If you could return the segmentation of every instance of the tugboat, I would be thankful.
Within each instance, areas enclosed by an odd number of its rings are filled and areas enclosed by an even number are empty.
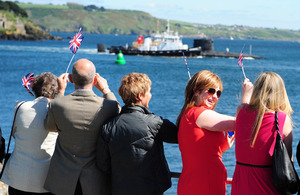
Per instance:
[[[120,50],[125,55],[135,55],[158,56],[182,56],[184,51],[185,56],[199,56],[201,52],[201,47],[191,48],[189,49],[187,44],[183,44],[182,40],[182,36],[179,36],[177,32],[170,31],[169,22],[168,23],[166,32],[161,33],[157,32],[149,37],[144,38],[143,36],[138,36],[137,40],[133,42],[132,46],[125,45],[125,47],[121,46],[112,46],[108,49],[109,53],[113,53],[118,54]]]

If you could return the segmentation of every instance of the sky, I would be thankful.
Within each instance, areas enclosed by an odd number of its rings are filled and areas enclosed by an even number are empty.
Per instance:
[[[228,25],[240,25],[254,27],[285,29],[300,30],[300,0],[237,0],[157,0],[89,0],[85,1],[75,0],[17,0],[23,3],[44,4],[55,4],[60,5],[72,2],[87,5],[96,5],[98,8],[102,6],[107,9],[123,9],[144,11],[157,18],[182,21],[201,24],[209,24],[213,25],[217,24]]]

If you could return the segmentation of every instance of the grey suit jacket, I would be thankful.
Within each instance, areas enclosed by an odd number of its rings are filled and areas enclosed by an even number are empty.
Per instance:
[[[75,90],[72,94],[65,96],[59,96],[50,102],[48,114],[45,120],[45,128],[49,131],[58,131],[58,136],[54,153],[50,165],[44,188],[57,195],[73,195],[76,187],[77,181],[80,180],[82,190],[84,195],[97,195],[108,194],[109,188],[109,184],[107,183],[105,174],[98,169],[96,165],[96,142],[103,123],[110,118],[117,115],[120,107],[113,93],[108,93],[102,98],[98,96],[92,91],[85,91]]]

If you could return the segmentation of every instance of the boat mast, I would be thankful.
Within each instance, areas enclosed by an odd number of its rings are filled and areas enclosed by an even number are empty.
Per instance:
[[[167,26],[167,34],[169,35],[170,30],[169,25],[169,19],[166,21],[168,21]]]

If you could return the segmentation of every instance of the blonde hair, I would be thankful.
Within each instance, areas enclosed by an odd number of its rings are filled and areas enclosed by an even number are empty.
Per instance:
[[[272,72],[265,72],[260,75],[255,82],[253,93],[249,105],[253,110],[257,110],[257,115],[253,127],[251,137],[251,141],[250,146],[253,148],[261,125],[264,114],[267,112],[281,111],[285,113],[290,117],[293,111],[288,98],[284,82],[280,76],[276,73]]]
[[[120,88],[119,86],[118,92],[122,99],[125,105],[129,104],[134,105],[139,101],[138,96],[140,93],[144,95],[148,91],[151,86],[151,81],[149,77],[145,74],[141,73],[130,73],[122,78]]]
[[[220,87],[219,88],[222,92],[223,88],[222,82],[219,76],[207,70],[203,70],[196,73],[188,82],[185,91],[185,102],[178,117],[176,122],[177,126],[179,126],[180,120],[184,112],[188,109],[192,107],[196,106],[196,102],[195,93],[199,91],[201,93],[203,89],[214,88]],[[216,103],[212,109],[214,109],[217,103],[216,101]]]

